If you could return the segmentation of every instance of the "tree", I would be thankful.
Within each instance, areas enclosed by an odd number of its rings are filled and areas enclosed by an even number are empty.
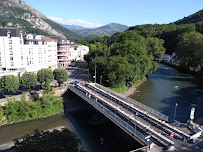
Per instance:
[[[63,68],[57,68],[53,71],[54,79],[58,82],[59,86],[64,82],[68,80],[68,75],[67,71]]]
[[[26,72],[21,76],[20,81],[21,85],[29,90],[30,93],[31,89],[35,87],[37,83],[37,75],[33,72]]]
[[[188,32],[190,33],[185,33],[182,35],[178,44],[177,51],[176,53],[179,59],[181,59],[182,63],[187,67],[191,67],[196,69],[197,70],[201,70],[203,67],[203,35],[197,32]]]
[[[0,105],[0,123],[2,123],[2,120],[4,116],[4,112],[2,108],[1,107]]]
[[[46,69],[42,69],[38,71],[37,76],[38,80],[42,86],[44,90],[45,89],[47,91],[51,90],[50,89],[50,86],[49,86],[52,81],[54,80],[54,76],[52,70],[48,68],[44,68]]]
[[[2,77],[1,78],[1,87],[7,90],[10,95],[11,95],[12,92],[16,92],[19,87],[19,78],[17,76],[11,75],[6,75]]]
[[[163,47],[164,41],[164,40],[156,38],[150,37],[149,37],[145,40],[147,41],[147,45],[148,55],[153,55],[151,56],[157,57],[161,59],[163,56],[165,52],[165,48]]]
[[[6,27],[7,25],[6,21],[3,21],[2,24],[3,27]]]
[[[33,134],[29,135],[27,135],[27,134],[20,138],[16,139],[14,139],[14,146],[10,148],[13,149],[17,152],[23,152],[21,151],[27,152],[31,152],[35,151],[40,152],[51,152],[49,151],[56,152],[58,151],[63,152],[78,152],[83,150],[78,147],[81,145],[81,142],[79,138],[73,133],[67,129],[62,129],[61,131],[55,130],[52,132],[46,131],[46,132],[35,130]]]

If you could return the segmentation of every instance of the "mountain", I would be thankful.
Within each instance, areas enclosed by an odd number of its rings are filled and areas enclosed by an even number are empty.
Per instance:
[[[104,35],[110,36],[118,32],[121,32],[127,30],[129,27],[128,26],[115,23],[112,23],[98,28],[92,29],[86,29],[75,31],[73,31],[77,34],[82,36],[83,37],[89,37],[102,36],[106,36]]]
[[[69,39],[76,39],[81,37],[71,31],[60,25],[52,21],[44,15],[23,1],[21,0],[0,0],[0,22],[3,23],[7,22],[7,26],[16,27],[23,29],[25,32],[30,33],[45,35],[49,35],[64,36],[68,38]]]
[[[178,25],[182,24],[186,24],[199,22],[203,21],[203,10],[201,10],[187,17],[183,17],[185,18],[179,20],[174,23]]]
[[[68,25],[60,24],[69,30],[74,32],[75,31],[79,30],[88,29],[86,28],[81,26],[75,25]]]

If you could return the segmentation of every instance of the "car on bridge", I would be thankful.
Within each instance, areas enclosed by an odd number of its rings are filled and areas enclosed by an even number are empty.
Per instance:
[[[76,85],[79,85],[81,83],[78,81],[74,81],[75,86]]]

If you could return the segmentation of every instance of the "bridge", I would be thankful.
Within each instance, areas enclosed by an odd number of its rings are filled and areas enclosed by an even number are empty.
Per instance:
[[[128,134],[142,145],[146,151],[161,151],[165,150],[174,149],[179,151],[185,146],[194,142],[201,136],[202,132],[201,128],[191,122],[187,124],[182,123],[174,120],[163,114],[149,107],[126,96],[117,93],[103,86],[96,83],[88,83],[83,85],[78,83],[78,84],[69,85],[68,88],[73,92],[82,98],[108,118]]]

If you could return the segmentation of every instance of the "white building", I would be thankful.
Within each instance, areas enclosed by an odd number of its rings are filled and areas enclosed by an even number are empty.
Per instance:
[[[47,45],[46,41],[41,37],[43,36],[37,35],[35,36],[31,34],[29,34],[24,37],[24,42],[25,58],[26,65],[25,67],[25,71],[29,72],[33,72],[38,73],[36,72],[43,68],[48,68],[48,52]]]
[[[19,71],[24,71],[26,64],[24,57],[26,56],[25,51],[23,48],[24,45],[23,34],[21,30],[14,28],[0,28],[0,76],[7,74],[13,74],[17,75]]]
[[[11,74],[16,75],[22,75],[25,71],[29,72],[33,72],[37,73],[40,69],[49,67],[53,69],[53,68],[57,67],[57,43],[56,41],[52,39],[47,40],[41,36],[39,35],[27,34],[27,35],[23,33],[20,29],[7,27],[1,27],[0,30],[0,76]]]
[[[43,40],[44,38],[47,42],[48,57],[48,67],[52,69],[52,70],[58,67],[57,64],[57,40],[47,37],[43,37]]]

